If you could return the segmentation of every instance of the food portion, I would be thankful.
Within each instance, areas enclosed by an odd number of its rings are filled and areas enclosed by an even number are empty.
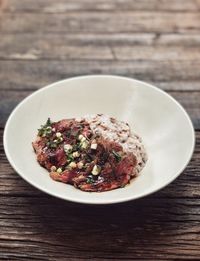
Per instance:
[[[39,164],[45,168],[50,172],[50,177],[54,180],[70,184],[83,191],[96,192],[106,191],[126,186],[130,181],[134,177],[143,169],[147,159],[146,153],[140,137],[132,133],[128,124],[105,115],[101,114],[90,116],[86,116],[79,119],[64,119],[57,122],[53,122],[49,119],[38,131],[37,139],[32,144],[36,154]]]

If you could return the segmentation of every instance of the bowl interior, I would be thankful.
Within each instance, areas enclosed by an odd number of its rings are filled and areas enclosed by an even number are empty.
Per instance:
[[[23,178],[36,187],[46,192],[58,197],[76,202],[95,203],[115,203],[137,198],[148,194],[157,190],[166,185],[179,175],[190,159],[194,145],[194,131],[190,120],[186,113],[180,105],[166,93],[152,86],[142,82],[122,77],[108,76],[84,76],[70,79],[58,82],[36,92],[27,98],[14,110],[9,119],[6,126],[4,136],[4,144],[6,153],[10,162],[15,169]],[[56,182],[51,180],[46,170],[39,166],[32,148],[31,143],[35,138],[39,126],[45,122],[49,116],[54,121],[66,118],[81,116],[96,113],[103,113],[128,122],[132,130],[141,136],[145,145],[149,158],[147,163],[140,175],[124,188],[102,193],[89,193],[80,191],[69,185]]]

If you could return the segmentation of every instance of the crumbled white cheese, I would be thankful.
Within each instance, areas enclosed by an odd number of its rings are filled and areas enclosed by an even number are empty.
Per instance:
[[[78,165],[74,162],[71,162],[68,166],[71,168],[76,168],[77,166]]]
[[[95,149],[97,149],[97,145],[98,144],[95,143],[91,144],[91,149],[97,150]]]
[[[84,165],[83,162],[79,161],[81,162],[78,162],[77,167],[80,169],[82,169]]]
[[[86,149],[88,147],[89,143],[87,140],[84,140],[83,143],[81,139],[81,148]]]
[[[99,174],[101,170],[100,166],[96,165],[93,167],[91,174],[92,173],[94,175],[98,175]]]
[[[56,135],[57,138],[59,138],[63,135],[59,132],[57,132]]]
[[[61,167],[60,169],[59,167],[57,170],[58,173],[61,173],[62,171]]]
[[[76,158],[80,156],[80,154],[77,150],[76,152],[72,152],[74,153],[72,154],[74,158]]]
[[[64,150],[66,153],[70,151],[70,149],[71,151],[73,147],[71,146],[73,145],[67,144],[64,145]]]
[[[81,133],[78,137],[79,140],[81,140],[85,138]]]

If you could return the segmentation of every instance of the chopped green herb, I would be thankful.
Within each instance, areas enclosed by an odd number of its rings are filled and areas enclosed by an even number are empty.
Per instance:
[[[86,182],[88,184],[93,184],[95,181],[92,176],[88,176]]]
[[[77,151],[78,150],[81,148],[80,143],[75,143],[77,144],[73,145],[73,151]]]
[[[50,148],[57,148],[57,144],[52,141],[48,141],[46,145]]]
[[[73,155],[72,154],[68,154],[67,157],[68,161],[72,162],[74,159]]]
[[[46,124],[46,126],[51,126],[51,122],[50,118],[48,118]]]
[[[115,152],[117,151],[112,150],[113,156],[114,154],[116,161],[117,159],[117,162],[121,161],[121,157],[122,159],[121,155],[118,154],[120,153]]]
[[[51,122],[50,118],[48,118],[46,123],[43,125],[42,124],[40,129],[38,129],[38,136],[45,137],[47,137],[51,134],[52,130],[51,126]]]

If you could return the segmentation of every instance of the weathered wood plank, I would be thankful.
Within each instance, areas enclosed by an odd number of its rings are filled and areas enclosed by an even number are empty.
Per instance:
[[[78,45],[79,46],[70,45],[64,41],[58,40],[57,42],[58,36],[48,40],[46,38],[44,42],[39,41],[37,42],[25,41],[21,38],[19,42],[13,46],[13,42],[8,43],[7,39],[2,41],[0,44],[0,59],[23,60],[34,60],[45,59],[49,60],[54,59],[60,60],[73,59],[88,60],[86,59],[110,60],[114,58],[111,49],[107,46],[93,45],[89,46],[89,45],[82,46]]]
[[[9,258],[14,257],[18,258],[23,257],[27,261],[30,257],[40,260],[64,260],[72,258],[103,260],[111,259],[112,260],[145,260],[166,260],[179,259],[183,260],[194,259],[198,257],[200,253],[199,218],[200,205],[198,200],[190,198],[161,198],[157,192],[155,195],[144,199],[124,204],[109,206],[89,206],[69,203],[48,196],[42,197],[1,197],[0,214],[0,245],[1,249],[0,256]]]
[[[3,10],[4,12],[4,10],[6,6],[6,0],[0,0],[0,15]]]
[[[55,66],[55,71],[48,75],[48,71],[47,68],[42,66],[38,63],[39,70],[41,67],[43,71],[36,70],[37,64],[32,64],[26,61],[25,65],[16,61],[9,61],[1,63],[5,65],[9,62],[10,66],[2,67],[2,74],[0,71],[0,79],[1,83],[0,85],[0,89],[6,91],[21,91],[21,90],[29,92],[34,91],[51,83],[63,79],[58,77],[58,73]],[[141,70],[140,74],[135,75],[137,70],[133,67],[133,73],[129,72],[128,74],[121,74],[123,76],[136,77],[139,79],[144,80],[166,91],[200,91],[200,83],[198,79],[194,80],[189,78],[187,79],[179,80],[178,75],[176,81],[175,76],[173,81],[170,81],[171,76],[167,79],[155,79],[154,81],[155,75],[146,75]],[[84,66],[89,69],[84,72],[81,70],[75,74],[66,72],[66,78],[83,74],[88,74],[92,73],[92,66],[88,66],[90,62]],[[114,75],[119,74],[120,76],[120,69],[115,68],[115,64],[113,64],[113,70],[104,71],[97,71],[101,74],[103,73],[107,74],[109,73]],[[12,79],[8,74],[12,73],[14,77]],[[158,71],[157,69],[154,73],[156,74]],[[17,62],[16,66],[12,63],[16,63]],[[128,65],[125,63],[124,67]],[[106,62],[103,66],[105,67]],[[98,67],[100,68],[100,64]],[[73,62],[70,63],[73,64]]]
[[[4,126],[7,119],[10,113],[19,102],[20,101],[26,97],[26,96],[30,94],[30,91],[19,92],[15,92],[15,94],[12,92],[1,92],[1,89],[0,92],[0,98],[1,96],[0,103],[0,127],[2,127]],[[1,95],[2,93],[2,97]]]
[[[152,82],[150,81],[148,82],[166,91],[200,91],[200,82],[198,81],[183,81],[163,82]]]
[[[81,61],[59,62],[51,61],[51,63],[44,61],[33,62],[27,61],[0,61],[0,89],[3,90],[18,91],[22,90],[29,91],[33,91],[46,85],[62,79],[80,75],[97,74],[111,74],[131,77],[145,81],[167,91],[200,91],[200,84],[198,70],[200,64],[195,65],[191,63],[184,65],[184,62],[178,63],[178,69],[176,64],[168,63],[163,63],[159,64],[152,62],[145,61],[131,62],[116,62],[94,61],[96,62],[89,61],[85,62]],[[169,70],[166,76],[165,74],[165,70]],[[151,71],[152,65],[153,69]]]
[[[106,46],[115,45],[121,45],[119,46],[128,45],[152,45],[154,42],[155,37],[157,42],[161,36],[157,36],[153,33],[136,33],[132,34],[122,33],[111,34],[107,33],[103,33],[95,34],[91,33],[87,34],[83,33],[76,33],[62,34],[52,33],[38,34],[24,33],[20,34],[6,33],[0,33],[1,42],[0,49],[7,49],[11,50],[19,47],[20,45],[25,46],[30,44],[30,43],[34,46],[44,47],[49,44],[56,45],[73,45],[81,47],[92,45],[96,46],[101,45],[102,47]],[[190,42],[190,46],[197,46],[200,41],[200,36],[197,34],[180,34],[178,39],[176,41],[177,35],[172,35],[172,40],[176,46],[176,42],[183,42],[185,37],[187,39],[187,43]],[[169,38],[168,42],[170,42],[170,34]],[[161,41],[164,46],[163,41]]]
[[[95,11],[130,10],[144,10],[153,11],[157,10],[172,11],[198,11],[198,3],[194,0],[175,0],[177,1],[171,0],[167,1],[163,0],[139,0],[141,1],[133,0],[99,0],[95,1],[85,0],[70,0],[66,1],[64,0],[60,0],[58,3],[53,0],[38,0],[36,3],[31,0],[9,0],[7,11],[12,12],[43,12],[50,13],[61,12],[59,13],[70,11],[81,11],[85,10],[90,11]]]
[[[124,48],[126,46],[138,46],[142,47],[145,46],[147,47],[153,45],[164,47],[181,46],[181,48],[188,47],[200,47],[200,34],[161,34],[157,35],[156,33],[119,33],[111,34],[107,33],[91,34],[93,33],[87,34],[81,33],[61,34],[51,33],[39,34],[21,33],[23,34],[4,33],[0,33],[0,48],[1,52],[7,52],[23,50],[26,48],[30,50],[40,48],[48,48],[50,45],[54,47],[60,47],[76,46],[81,48],[87,46],[100,46],[103,48],[106,46],[119,46]]]
[[[148,201],[149,205],[145,204],[130,204],[125,207],[97,208],[91,208],[87,206],[84,208],[71,207],[63,202],[62,204],[55,200],[36,199],[24,198],[13,199],[3,200],[3,203],[9,206],[10,212],[16,212],[22,205],[24,210],[28,210],[26,214],[19,214],[20,218],[14,220],[6,217],[7,221],[2,223],[2,228],[3,235],[0,242],[2,249],[0,257],[4,256],[10,258],[17,256],[19,261],[21,256],[26,260],[34,259],[39,260],[87,260],[89,259],[96,260],[167,260],[178,259],[185,260],[198,258],[199,253],[198,222],[185,220],[185,222],[176,221],[176,215],[181,207],[176,208],[173,204],[179,204],[179,201],[174,201],[168,202],[160,200],[160,203]],[[175,215],[169,213],[165,208],[175,208]],[[188,216],[187,211],[191,211],[191,207],[186,206],[184,214]],[[159,214],[153,215],[149,213],[160,213],[158,209],[162,210],[165,218]],[[18,207],[13,206],[14,200]],[[142,243],[143,249],[141,254],[141,245]],[[104,240],[101,240],[103,235]]]
[[[164,61],[160,62],[154,61],[115,61],[93,60],[83,61],[79,60],[59,61],[42,61],[0,61],[0,83],[1,89],[32,89],[34,90],[49,83],[66,78],[79,75],[92,74],[112,74],[128,76],[150,82],[177,82],[175,81],[185,82],[185,88],[182,83],[182,87],[187,89],[187,85],[191,85],[195,81],[197,89],[200,78],[199,70],[200,66],[200,61]]]
[[[182,92],[175,91],[171,92],[167,92],[170,94],[182,104],[188,112],[191,117],[193,122],[196,129],[200,129],[200,116],[199,118],[200,112],[200,102],[199,104],[200,98],[200,92],[187,92],[182,91]],[[21,90],[20,93],[18,90],[8,91],[0,90],[0,98],[1,96],[0,105],[0,127],[3,127],[9,114],[19,102],[29,94],[32,92],[30,91],[25,91]]]
[[[1,31],[4,32],[26,33],[24,32],[35,33],[43,32],[69,33],[80,32],[88,33],[92,32],[99,33],[142,32],[161,33],[179,33],[188,32],[192,33],[200,31],[200,26],[199,22],[200,18],[200,14],[198,13],[186,12],[188,13],[177,12],[175,16],[172,12],[135,12],[128,11],[124,12],[113,12],[112,14],[108,12],[71,12],[67,14],[55,14],[33,13],[4,13],[1,22]]]
[[[137,46],[130,47],[126,46],[124,47],[112,47],[111,49],[113,54],[113,58],[117,60],[147,60],[152,61],[150,60],[163,61],[178,61],[178,60],[182,61],[199,60],[200,56],[200,46],[198,47],[190,48],[192,47],[184,47],[180,46],[176,47],[163,47],[157,46],[149,47],[141,46],[143,47]]]
[[[156,39],[155,43],[161,45],[172,45],[191,46],[199,46],[200,44],[200,35],[198,34],[160,34]]]
[[[102,60],[136,60],[177,61],[182,60],[180,61],[200,60],[200,45],[190,46],[177,45],[173,46],[159,45],[158,40],[157,40],[155,45],[151,46],[141,45],[142,39],[138,45],[138,38],[134,40],[136,44],[131,43],[120,45],[122,44],[113,44],[113,38],[111,37],[102,45],[103,38],[99,43],[95,38],[96,44],[94,41],[89,42],[90,38],[86,38],[86,40],[82,34],[82,39],[75,37],[75,38],[64,36],[58,37],[57,35],[53,34],[41,36],[42,35],[18,35],[11,34],[7,35],[2,35],[2,38],[0,42],[0,59],[13,60],[35,60],[48,59],[64,60],[68,59],[89,60],[95,59]],[[151,34],[151,38],[143,39],[148,41],[153,39]],[[112,43],[109,43],[109,39],[112,39]],[[199,38],[199,44],[200,42],[200,36]]]

